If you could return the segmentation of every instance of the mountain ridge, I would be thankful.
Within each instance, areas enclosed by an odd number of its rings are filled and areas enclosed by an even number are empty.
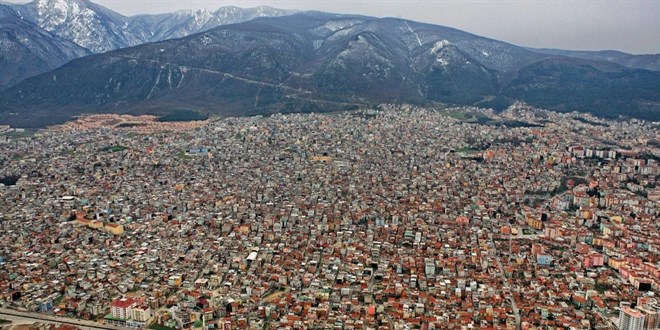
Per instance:
[[[116,49],[130,47],[146,43],[178,38],[205,31],[218,26],[243,22],[262,17],[279,17],[299,12],[294,10],[284,10],[266,6],[243,8],[232,6],[221,7],[215,10],[182,10],[163,14],[126,16],[88,0],[36,0],[23,4],[9,4],[8,6],[20,13],[20,17],[53,35],[50,41],[42,41],[61,43],[60,39],[72,42],[94,54]],[[538,50],[527,48],[538,55],[537,59],[548,55],[607,61],[620,64],[632,68],[639,68],[660,71],[660,54],[641,56],[622,53],[613,54],[598,52],[580,52],[556,50]],[[501,46],[502,42],[487,38],[472,39],[465,44],[455,39],[456,45],[488,67],[501,71],[510,71],[524,64],[529,64],[534,61],[515,62],[526,57],[515,47],[517,53],[505,54],[501,53],[499,58],[486,58],[480,53],[479,48]],[[8,71],[0,84],[0,91],[28,77],[48,71],[57,66],[44,66],[34,65],[28,70]],[[437,26],[429,23],[418,23],[418,28],[423,32],[426,26]],[[418,42],[426,42],[413,33],[406,37],[416,38]],[[473,47],[468,44],[476,41],[486,44]],[[448,33],[452,30],[462,34],[466,32],[446,27]],[[506,74],[498,79],[507,80],[510,75]],[[346,16],[360,17],[360,15],[341,15]],[[387,17],[383,20],[398,20]]]
[[[627,113],[643,118],[657,118],[660,107],[660,73],[630,69],[609,62],[589,61],[533,52],[520,47],[449,28],[399,19],[304,12],[288,16],[263,18],[219,27],[182,38],[150,43],[75,60],[54,71],[27,80],[5,91],[0,98],[0,112],[21,114],[3,117],[0,121],[24,125],[44,124],[43,120],[62,121],[79,113],[106,112],[165,114],[182,109],[226,115],[246,115],[296,111],[332,111],[389,102],[402,103],[441,103],[502,108],[518,99],[559,111],[577,109],[611,117]],[[612,92],[612,87],[624,91],[626,97],[618,101],[622,94]]]
[[[539,53],[585,59],[598,60],[610,62],[622,65],[629,68],[638,69],[642,69],[652,71],[660,71],[660,54],[631,54],[619,51],[613,50],[587,51],[577,50],[566,50],[547,48],[526,48]]]

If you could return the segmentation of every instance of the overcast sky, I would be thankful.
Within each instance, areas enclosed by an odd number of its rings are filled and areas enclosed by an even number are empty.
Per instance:
[[[453,27],[469,32],[522,46],[579,50],[598,50],[613,49],[637,54],[648,53],[660,53],[660,0],[489,0],[411,0],[358,0],[226,0],[222,1],[212,0],[201,1],[197,0],[91,0],[125,15],[168,12],[180,9],[197,9],[204,8],[212,10],[222,6],[232,5],[242,7],[252,7],[264,5],[280,8],[359,14],[381,17],[397,17]],[[18,0],[9,0],[13,2],[27,2]]]

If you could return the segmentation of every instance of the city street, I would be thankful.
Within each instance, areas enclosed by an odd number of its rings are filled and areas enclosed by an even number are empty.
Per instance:
[[[68,318],[60,318],[42,314],[29,312],[25,312],[4,308],[0,308],[0,318],[12,321],[16,324],[31,324],[37,322],[59,324],[61,323],[75,325],[83,329],[96,329],[113,330],[128,329],[109,325],[105,325],[90,321],[72,319]]]

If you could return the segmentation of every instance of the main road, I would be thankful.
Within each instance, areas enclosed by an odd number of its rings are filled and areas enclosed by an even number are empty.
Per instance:
[[[0,308],[0,317],[7,320],[21,323],[30,322],[37,322],[59,324],[64,324],[73,325],[83,329],[96,330],[121,330],[128,329],[130,328],[119,327],[111,325],[103,324],[91,321],[56,317],[49,315],[32,312],[27,312],[4,308]]]
[[[496,250],[495,261],[499,270],[499,274],[502,280],[503,284],[505,288],[509,293],[508,298],[509,302],[511,303],[514,316],[516,323],[516,329],[520,330],[521,326],[521,319],[518,307],[517,306],[509,280],[506,276],[504,270],[503,266],[500,260],[500,255]],[[492,234],[489,234],[489,238],[492,243],[494,248],[497,248],[493,238]]]

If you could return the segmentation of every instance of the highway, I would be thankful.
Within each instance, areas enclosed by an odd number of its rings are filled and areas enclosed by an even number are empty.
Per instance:
[[[67,324],[76,326],[83,329],[96,330],[96,329],[107,330],[117,330],[130,329],[116,326],[102,324],[91,321],[56,317],[39,313],[18,311],[16,310],[4,308],[0,308],[0,318],[15,322],[20,324],[39,322],[48,323]]]

